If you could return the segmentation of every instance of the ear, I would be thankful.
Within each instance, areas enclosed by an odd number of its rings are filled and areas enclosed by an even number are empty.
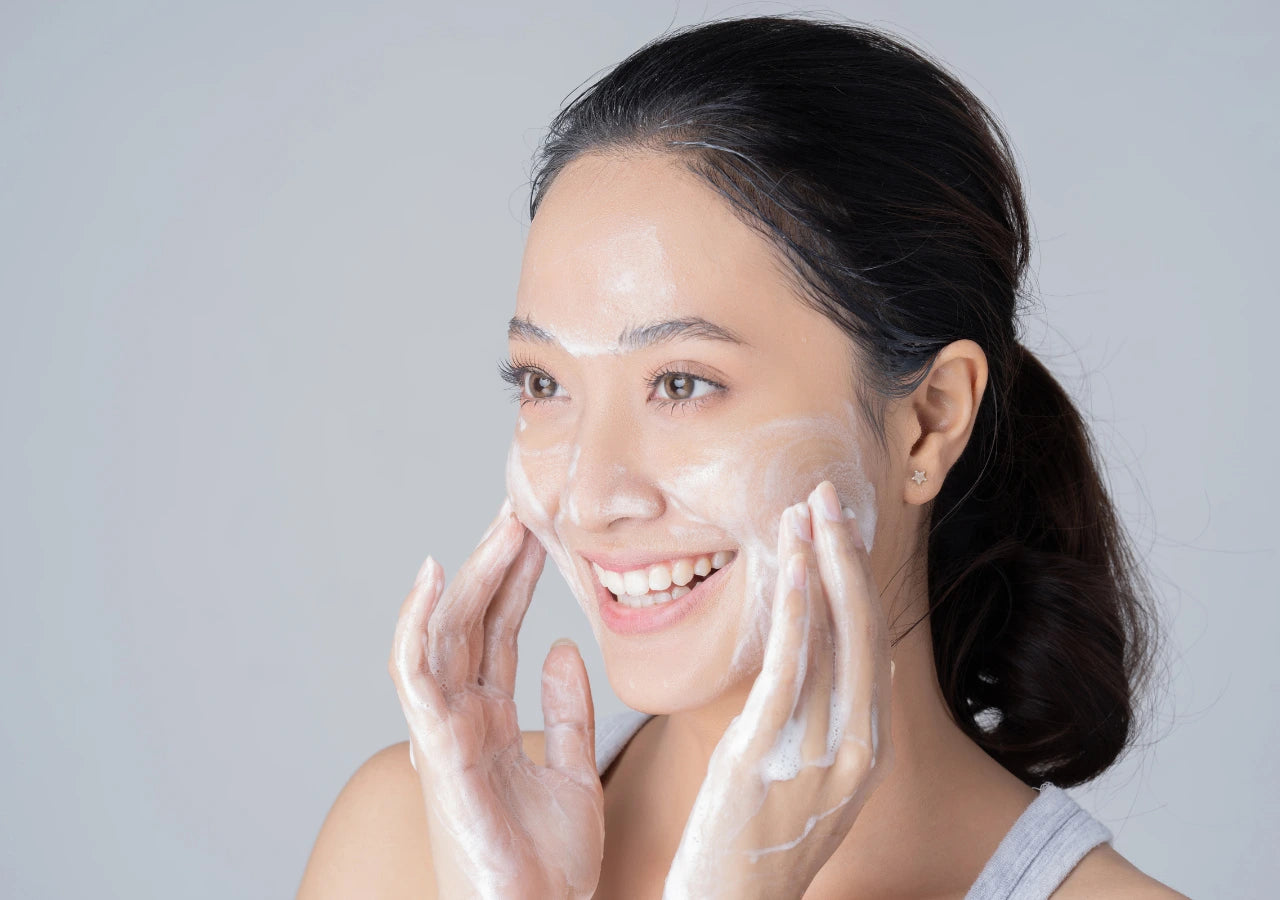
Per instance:
[[[910,444],[906,451],[903,485],[904,499],[909,504],[925,504],[936,497],[949,470],[962,453],[969,439],[987,382],[988,368],[986,354],[976,342],[966,339],[951,343],[940,351],[925,379],[899,408],[905,419],[900,432]]]

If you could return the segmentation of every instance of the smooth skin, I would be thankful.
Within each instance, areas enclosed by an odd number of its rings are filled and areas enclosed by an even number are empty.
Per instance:
[[[593,738],[585,671],[573,646],[553,646],[544,664],[544,713],[549,733],[517,733],[509,694],[515,666],[515,635],[543,559],[516,511],[497,525],[450,583],[431,561],[402,607],[389,666],[415,742],[416,772],[405,741],[378,752],[348,781],[323,825],[299,889],[300,898],[467,896],[457,886],[479,861],[499,878],[526,871],[530,885],[570,895],[590,879],[597,810],[603,816],[603,856],[595,897],[659,897],[729,722],[760,696],[758,671],[701,706],[655,717],[631,740],[602,782],[594,781]],[[833,398],[851,398],[849,341],[834,324],[801,302],[766,241],[736,218],[723,201],[668,156],[582,156],[559,175],[530,230],[516,313],[562,336],[597,327],[613,335],[637,321],[695,315],[742,335],[749,350],[680,342],[630,356],[584,357],[543,347],[539,364],[575,397],[581,420],[606,432],[610,414],[588,417],[588,384],[617,386],[612,402],[633,431],[660,427],[648,389],[631,403],[621,385],[639,383],[656,362],[691,361],[691,375],[713,371],[728,389],[684,421],[733,436],[750,416],[825,415]],[[794,873],[789,896],[810,898],[961,898],[1036,793],[986,755],[957,727],[941,697],[925,622],[892,647],[893,676],[873,628],[844,644],[843,665],[860,658],[873,672],[850,707],[850,722],[865,718],[871,693],[886,690],[892,763],[873,779],[865,766],[835,788],[872,787],[797,857],[777,857],[776,874]],[[849,615],[887,624],[888,638],[923,612],[927,601],[922,533],[932,499],[969,438],[988,375],[985,354],[970,340],[946,346],[919,388],[887,410],[887,450],[867,467],[876,489],[878,519],[872,552],[856,548],[847,528],[826,565],[856,566],[867,588],[834,596],[815,554],[807,560],[812,610],[825,598],[832,622]],[[632,495],[626,519],[583,519],[565,540],[585,546],[605,531],[655,539],[676,519],[639,470],[625,484],[585,479],[574,488],[543,472],[547,500],[572,488]],[[1103,844],[1086,855],[1053,897],[1180,897]],[[490,830],[502,821],[541,822],[540,811],[563,809],[552,828],[526,829],[520,840],[463,846],[443,820],[479,797],[484,813],[464,818]],[[750,836],[761,847],[831,806],[822,786],[807,784],[769,812],[780,833]],[[485,792],[491,781],[448,785],[438,776],[487,750],[501,749],[502,769],[521,790]],[[798,638],[795,601],[776,603],[769,651],[799,660]],[[618,253],[640,236],[660,244],[662,267],[644,254]],[[759,716],[761,744],[786,715]],[[622,454],[626,446],[587,435],[583,444]],[[713,844],[728,834],[713,814],[705,838]],[[809,501],[812,533],[827,526],[813,511],[820,496]],[[731,865],[716,876],[733,879],[743,871]],[[929,475],[920,485],[910,478],[917,469]],[[530,414],[526,434],[541,427]]]

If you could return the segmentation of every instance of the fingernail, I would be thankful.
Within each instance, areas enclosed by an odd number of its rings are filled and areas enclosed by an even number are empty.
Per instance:
[[[807,542],[813,542],[812,524],[808,504],[803,502],[790,507],[792,529],[797,537]]]
[[[803,554],[794,554],[788,562],[788,576],[794,589],[803,589],[807,581],[807,568],[805,564],[805,560]]]
[[[496,529],[504,524],[511,517],[512,507],[509,497],[504,500],[497,516],[481,538],[479,543],[484,543]]]
[[[571,639],[566,637],[562,637],[555,640],[552,645],[552,649],[564,645],[572,646],[576,647],[576,643]]]
[[[425,579],[432,568],[433,558],[429,555],[420,568],[414,582],[415,587],[421,584]]]
[[[834,487],[830,481],[824,481],[814,489],[811,498],[816,499],[819,510],[827,521],[838,523],[841,519],[841,507]]]

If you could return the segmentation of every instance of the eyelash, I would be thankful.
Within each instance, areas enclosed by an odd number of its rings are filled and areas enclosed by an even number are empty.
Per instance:
[[[711,379],[672,366],[662,366],[646,375],[646,381],[651,391],[656,389],[663,378],[669,375],[683,375],[712,386],[715,390],[700,397],[672,400],[659,398],[657,402],[664,408],[674,412],[678,410],[698,410],[718,392],[725,390],[725,386]],[[499,377],[512,389],[513,397],[522,407],[526,404],[539,404],[549,402],[555,398],[536,398],[523,396],[525,377],[531,373],[556,381],[539,366],[513,359],[499,363]]]
[[[527,403],[537,404],[547,402],[547,398],[532,398],[523,396],[524,380],[526,375],[533,373],[551,377],[536,366],[513,359],[509,361],[504,360],[499,363],[499,376],[509,387],[513,394],[513,400],[517,401],[522,407]]]
[[[671,400],[660,398],[658,402],[662,408],[669,410],[674,414],[678,410],[695,411],[699,409],[718,394],[726,389],[724,385],[711,379],[677,368],[666,366],[662,366],[647,375],[646,381],[651,391],[656,389],[663,378],[669,375],[682,375],[711,386],[714,390],[702,396],[684,399]]]

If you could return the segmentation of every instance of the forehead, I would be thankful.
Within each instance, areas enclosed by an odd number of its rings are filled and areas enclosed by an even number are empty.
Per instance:
[[[740,331],[779,327],[779,316],[813,314],[800,303],[771,243],[735,215],[729,203],[670,154],[647,153],[628,155],[589,154],[570,162],[551,184],[530,227],[518,286],[516,313],[561,336],[605,342],[616,341],[621,329],[650,321],[698,316]]]

